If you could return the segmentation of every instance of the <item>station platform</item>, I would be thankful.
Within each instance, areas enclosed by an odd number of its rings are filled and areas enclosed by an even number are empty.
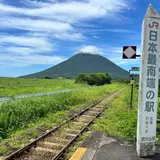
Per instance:
[[[146,158],[138,158],[136,151],[136,144],[125,140],[120,138],[114,137],[106,137],[103,132],[102,132],[95,131],[91,132],[88,138],[82,143],[80,148],[77,149],[70,159],[71,160],[160,160],[160,148],[158,145],[156,148],[156,152],[155,156],[150,157]]]

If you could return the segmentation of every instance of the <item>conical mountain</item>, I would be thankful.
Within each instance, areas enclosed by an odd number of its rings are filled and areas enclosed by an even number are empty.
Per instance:
[[[47,77],[51,78],[62,77],[69,78],[73,78],[80,73],[109,73],[113,79],[128,79],[129,73],[125,70],[121,68],[106,58],[100,55],[95,54],[97,55],[86,53],[80,53],[78,54],[77,54],[65,61],[61,63],[43,71],[36,73],[24,76],[22,77],[35,78],[43,78]]]

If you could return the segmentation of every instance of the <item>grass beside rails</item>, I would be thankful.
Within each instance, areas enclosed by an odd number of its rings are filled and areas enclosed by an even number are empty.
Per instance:
[[[133,109],[131,112],[130,107],[130,89],[129,87],[118,97],[109,105],[107,110],[104,113],[104,118],[100,119],[96,121],[92,128],[95,130],[98,130],[103,131],[108,135],[113,136],[117,136],[131,140],[135,140],[136,136],[137,115],[138,99],[138,92],[136,88],[134,88],[133,105]]]
[[[45,131],[54,127],[61,123],[66,119],[68,118],[67,114],[64,114],[66,113],[62,111],[54,114],[54,117],[53,114],[49,114],[44,118],[40,119],[40,120],[34,123],[29,123],[27,127],[23,129],[19,130],[16,131],[9,135],[7,139],[4,139],[0,141],[0,159],[2,158],[1,156],[5,156],[23,147],[32,140],[36,138],[42,134],[46,132]]]
[[[4,157],[1,157],[1,156],[5,156],[23,147],[30,142],[46,132],[46,131],[51,129],[56,126],[57,126],[70,117],[71,117],[70,113],[68,114],[69,111],[74,113],[79,113],[80,111],[75,107],[78,107],[79,106],[74,106],[68,111],[60,111],[53,114],[48,114],[45,118],[41,118],[39,121],[33,123],[29,123],[29,124],[26,128],[19,130],[16,131],[9,135],[10,136],[6,139],[1,140],[0,142],[0,159]],[[83,109],[87,107],[87,106],[85,103],[83,106],[79,107],[79,108],[79,109]]]
[[[126,85],[118,84],[110,84],[112,85],[107,85],[97,88],[84,90],[72,93],[65,93],[57,95],[51,96],[36,97],[36,98],[21,99],[16,101],[11,101],[4,103],[0,106],[0,135],[1,139],[0,146],[0,154],[4,155],[8,154],[11,148],[17,149],[23,146],[29,140],[33,137],[36,137],[43,132],[49,128],[55,126],[63,121],[63,120],[69,118],[67,113],[73,109],[77,108],[77,105],[87,104],[95,101],[99,99],[103,96],[107,94],[111,94],[111,93],[121,89]],[[21,136],[17,142],[12,138]],[[11,145],[12,147],[6,147]]]
[[[20,78],[0,78],[0,97],[16,96],[19,95],[36,93],[45,92],[55,91],[68,89],[81,88],[89,85],[83,84],[75,84],[75,80],[71,79],[38,79]]]

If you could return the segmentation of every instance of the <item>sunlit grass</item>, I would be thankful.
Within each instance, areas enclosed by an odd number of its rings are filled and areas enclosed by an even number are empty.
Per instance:
[[[75,84],[75,80],[71,79],[38,79],[20,78],[0,78],[0,97],[16,96],[18,95],[27,94],[44,92],[48,92],[60,90],[71,89],[75,88],[79,88],[87,86],[88,85],[82,84]]]
[[[96,125],[93,126],[93,129],[102,131],[106,133],[108,135],[114,136],[118,136],[132,140],[135,140],[136,136],[137,115],[138,99],[138,92],[136,88],[134,89],[133,102],[133,108],[134,109],[130,110],[130,88],[128,87],[125,91],[110,104],[108,108],[103,115],[105,117],[96,121]]]
[[[120,84],[112,84],[110,85],[106,85],[98,88],[90,89],[85,90],[74,93],[65,93],[54,96],[46,96],[33,98],[23,99],[15,101],[11,101],[3,104],[0,108],[0,131],[1,137],[0,150],[0,154],[5,155],[11,152],[15,147],[15,150],[23,146],[31,139],[38,136],[43,132],[48,129],[50,129],[55,126],[61,123],[66,119],[76,112],[72,110],[80,111],[82,109],[81,105],[87,107],[89,102],[92,103],[100,99],[105,95],[108,95],[124,87],[124,85]],[[8,144],[8,148],[7,145],[5,145]]]

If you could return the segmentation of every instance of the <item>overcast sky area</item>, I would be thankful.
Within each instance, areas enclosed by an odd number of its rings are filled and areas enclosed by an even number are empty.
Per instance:
[[[15,77],[40,71],[53,66],[63,61],[80,52],[88,52],[92,54],[99,54],[109,59],[124,69],[129,70],[133,66],[140,66],[140,58],[129,60],[122,60],[122,50],[123,46],[131,46],[133,45],[138,47],[138,54],[140,54],[141,48],[141,36],[142,22],[149,3],[152,3],[156,10],[160,13],[160,2],[157,0],[78,0],[4,0],[0,0],[0,76]]]

